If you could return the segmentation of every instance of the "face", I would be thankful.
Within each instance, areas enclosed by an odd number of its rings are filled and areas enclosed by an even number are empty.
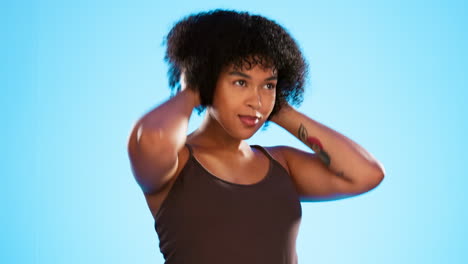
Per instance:
[[[236,69],[233,67],[226,67],[220,74],[217,83],[212,105],[208,109],[208,114],[230,135],[235,138],[244,139],[250,138],[266,121],[273,109],[275,103],[276,95],[277,73],[271,68],[265,68],[259,65],[246,69]]]

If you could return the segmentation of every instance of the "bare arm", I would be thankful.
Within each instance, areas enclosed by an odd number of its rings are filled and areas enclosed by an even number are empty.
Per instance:
[[[363,193],[377,186],[383,179],[385,172],[382,164],[363,148],[355,142],[336,131],[312,119],[289,106],[285,106],[276,116],[272,117],[272,121],[284,128],[312,149],[316,153],[309,153],[288,147],[280,147],[281,151],[287,162],[291,174],[297,184],[303,198],[318,201],[339,199]]]
[[[169,181],[176,171],[178,162],[178,153],[184,146],[186,139],[188,123],[193,110],[199,103],[198,94],[190,89],[185,89],[172,98],[157,107],[146,114],[137,122],[133,128],[128,141],[128,152],[134,176],[144,193],[154,193],[158,191]]]

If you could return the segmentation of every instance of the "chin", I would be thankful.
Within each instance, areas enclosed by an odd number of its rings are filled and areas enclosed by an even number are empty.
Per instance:
[[[246,140],[251,138],[255,133],[251,134],[247,136],[241,138],[242,140]]]
[[[247,127],[239,126],[224,127],[225,131],[232,137],[237,139],[244,140],[248,139],[255,135],[260,129],[263,126],[264,122],[263,122],[256,124],[256,126],[248,128]]]
[[[258,127],[257,129],[249,131],[241,132],[237,133],[236,138],[238,138],[244,140],[248,139],[255,135],[259,129]]]

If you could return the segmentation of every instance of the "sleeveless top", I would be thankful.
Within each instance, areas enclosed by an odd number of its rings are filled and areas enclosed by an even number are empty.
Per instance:
[[[190,153],[186,164],[178,176],[161,206],[155,217],[155,228],[159,238],[159,246],[165,260],[165,264],[292,264],[298,263],[296,251],[296,240],[302,214],[301,206],[298,194],[288,173],[263,147],[255,145],[251,146],[261,150],[269,159],[269,169],[267,175],[259,182],[247,185],[228,182],[213,175],[204,168],[193,155],[192,147],[187,144]]]

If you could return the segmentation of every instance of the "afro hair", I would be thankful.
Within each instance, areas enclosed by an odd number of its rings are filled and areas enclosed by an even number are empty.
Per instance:
[[[223,67],[232,65],[236,68],[250,68],[256,65],[264,67],[272,67],[278,72],[278,77],[275,106],[269,118],[280,110],[283,105],[287,103],[294,105],[302,104],[305,82],[308,71],[308,66],[296,42],[284,28],[275,22],[259,15],[252,15],[247,12],[241,12],[217,9],[216,10],[190,15],[177,22],[169,32],[164,41],[167,47],[164,59],[169,65],[168,75],[169,79],[169,85],[174,92],[180,91],[180,76],[183,69],[189,87],[198,91],[200,95],[201,105],[197,108],[199,113],[208,106],[212,104],[216,83]]]

